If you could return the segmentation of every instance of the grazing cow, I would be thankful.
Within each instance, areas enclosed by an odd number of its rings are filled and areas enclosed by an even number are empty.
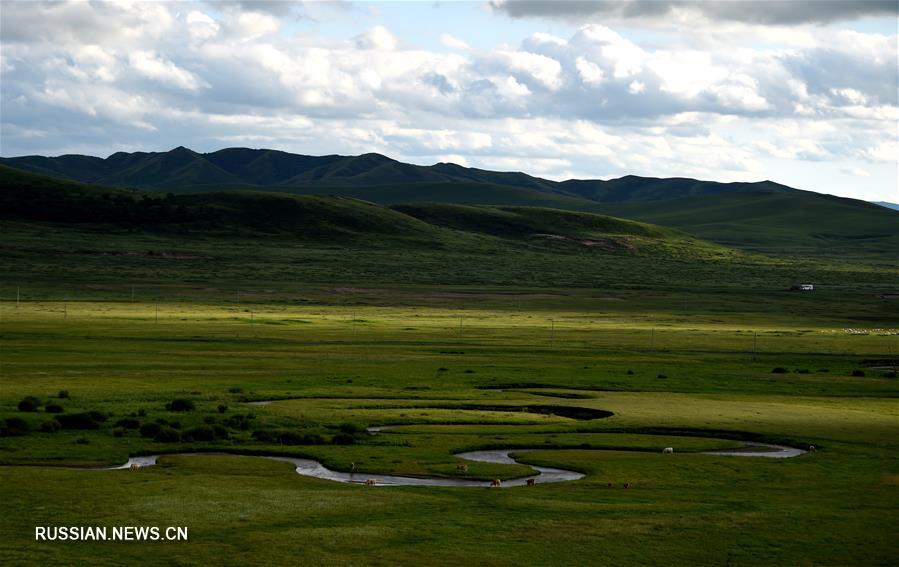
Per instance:
[[[493,479],[495,480],[492,480],[490,486],[493,487],[500,487],[501,485],[501,480],[497,479]]]
[[[469,468],[468,465],[464,464],[458,464],[456,467],[457,471],[466,472],[468,472]]]
[[[368,479],[365,481],[365,485],[369,486],[373,486],[376,485],[376,480],[374,479]]]
[[[662,453],[665,454],[672,454],[674,453],[674,449],[671,447],[667,447],[663,449]]]
[[[526,485],[529,486],[535,486],[536,484],[536,479],[532,478],[526,480]]]
[[[356,466],[354,462],[351,462],[351,472],[355,472],[356,468]]]
[[[141,467],[141,465],[137,463],[131,463],[130,466],[130,470],[133,471],[139,470]]]
[[[624,483],[623,486],[626,490],[627,489],[630,487],[630,483]]]
[[[810,445],[808,449],[809,452],[816,452],[816,447],[814,445]]]

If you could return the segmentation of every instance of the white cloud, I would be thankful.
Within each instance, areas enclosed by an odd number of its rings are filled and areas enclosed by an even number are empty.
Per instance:
[[[165,84],[188,90],[195,90],[208,85],[194,74],[179,67],[170,61],[163,58],[153,51],[138,51],[130,54],[129,59],[130,64],[137,72],[146,77]]]
[[[12,3],[3,4],[3,52],[1,55],[4,153],[53,153],[54,148],[99,147],[111,151],[144,143],[165,148],[182,143],[213,149],[224,143],[251,143],[310,153],[378,151],[422,163],[456,155],[473,166],[523,169],[539,175],[596,177],[625,174],[705,176],[728,181],[769,178],[771,165],[793,164],[794,169],[831,167],[838,177],[865,170],[868,185],[895,190],[895,175],[883,175],[897,161],[897,37],[812,26],[794,30],[720,19],[714,26],[698,25],[688,10],[672,10],[647,34],[590,22],[567,38],[532,29],[523,32],[520,42],[471,35],[481,28],[446,27],[434,49],[415,44],[415,35],[397,37],[379,18],[355,9],[353,27],[328,26],[326,35],[311,19],[297,25],[298,8],[263,10],[257,5],[206,3]]]
[[[577,70],[583,82],[593,86],[597,86],[601,84],[603,80],[604,74],[601,68],[584,57],[580,56],[576,58],[575,63]]]
[[[193,10],[186,16],[186,22],[188,25],[188,33],[193,41],[198,42],[211,39],[219,33],[220,27],[218,23],[210,16],[197,10]]]
[[[354,39],[356,47],[360,49],[393,50],[398,47],[398,42],[395,36],[384,26],[379,25],[373,27],[363,34],[357,36]]]
[[[550,90],[558,90],[563,84],[562,68],[559,61],[544,55],[523,51],[499,50],[494,53],[495,58],[507,65],[510,70],[518,73],[520,77],[529,77],[535,79],[537,83]]]
[[[440,37],[441,44],[450,49],[461,50],[465,51],[470,49],[470,46],[465,42],[447,33],[443,33]]]

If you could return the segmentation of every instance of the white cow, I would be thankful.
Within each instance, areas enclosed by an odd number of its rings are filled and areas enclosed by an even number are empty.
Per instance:
[[[674,453],[674,449],[671,447],[667,447],[663,449],[662,453],[665,454],[672,454]]]

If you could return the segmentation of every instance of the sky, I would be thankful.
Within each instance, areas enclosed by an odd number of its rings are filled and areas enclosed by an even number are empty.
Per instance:
[[[165,151],[181,145],[202,152],[237,146],[275,149],[312,155],[378,153],[420,165],[446,162],[501,171],[520,171],[551,179],[620,177],[628,174],[662,177],[680,176],[722,181],[776,181],[793,187],[861,199],[899,202],[899,114],[897,70],[897,1],[786,0],[653,1],[313,2],[246,1],[142,2],[18,2],[0,1],[0,154],[4,156],[80,153],[104,157],[118,151]]]

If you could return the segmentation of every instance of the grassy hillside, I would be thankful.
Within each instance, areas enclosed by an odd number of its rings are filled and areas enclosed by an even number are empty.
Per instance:
[[[679,229],[699,237],[727,245],[766,253],[837,257],[878,257],[895,261],[899,247],[899,213],[883,207],[861,201],[806,192],[779,194],[733,194],[719,195],[714,198],[698,197],[642,203],[611,203],[594,206],[593,210]]]
[[[675,232],[649,225],[602,215],[533,207],[482,207],[436,203],[413,205],[396,205],[394,209],[432,224],[469,232],[477,232],[512,238],[559,235],[568,237],[585,239],[609,235],[630,235],[654,238],[673,237]]]
[[[475,205],[508,205],[546,207],[571,210],[588,210],[595,204],[585,199],[561,194],[543,192],[531,189],[483,183],[463,182],[442,182],[440,183],[413,183],[381,185],[351,186],[245,186],[237,185],[233,186],[211,185],[194,187],[191,191],[202,192],[219,192],[223,190],[260,191],[285,193],[299,195],[319,195],[323,194],[344,196],[388,205],[408,203],[429,203],[438,202]]]
[[[569,194],[594,201],[605,202],[653,201],[690,196],[710,196],[737,193],[799,193],[796,189],[769,181],[748,183],[744,182],[726,183],[711,182],[687,178],[658,178],[629,175],[621,178],[606,181],[584,180],[572,180],[561,182],[559,188]]]
[[[256,192],[208,193],[178,195],[141,193],[65,182],[3,168],[0,172],[0,285],[13,286],[24,284],[42,289],[46,296],[57,296],[65,289],[101,289],[131,281],[142,285],[211,288],[266,286],[273,290],[324,284],[480,285],[685,290],[731,289],[744,294],[786,289],[799,279],[844,293],[885,293],[896,288],[899,272],[894,263],[857,264],[844,257],[837,261],[797,261],[754,255],[692,237],[678,231],[595,214],[539,208],[425,204],[408,204],[392,208],[351,198]]]

